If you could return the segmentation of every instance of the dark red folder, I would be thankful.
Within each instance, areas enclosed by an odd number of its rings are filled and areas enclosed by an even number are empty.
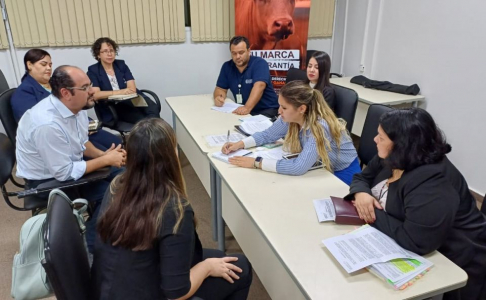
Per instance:
[[[341,198],[330,196],[332,201],[335,209],[336,215],[335,222],[336,224],[357,225],[363,225],[367,223],[360,218],[356,209],[351,201],[347,201]]]

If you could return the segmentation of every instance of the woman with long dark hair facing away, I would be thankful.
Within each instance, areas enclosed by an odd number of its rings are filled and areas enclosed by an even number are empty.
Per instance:
[[[194,295],[204,299],[246,299],[252,279],[252,270],[250,264],[244,255],[226,256],[222,251],[206,249],[202,249],[195,227],[196,222],[193,209],[188,201],[177,153],[177,144],[174,130],[160,118],[144,119],[134,126],[127,141],[127,156],[126,171],[114,179],[104,198],[97,228],[100,238],[95,245],[92,273],[94,299],[151,299],[188,299]]]

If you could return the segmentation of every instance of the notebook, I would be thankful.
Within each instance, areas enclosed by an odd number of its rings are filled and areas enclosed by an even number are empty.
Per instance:
[[[109,100],[119,101],[126,100],[134,98],[138,96],[138,94],[134,93],[133,94],[121,95],[113,95],[108,97]]]
[[[236,151],[229,154],[224,154],[220,151],[213,153],[212,152],[212,157],[213,157],[224,162],[229,163],[229,159],[230,157],[241,156],[246,156],[252,154],[252,152],[244,149],[240,149]]]
[[[254,133],[263,131],[270,127],[273,123],[268,119],[265,120],[256,122],[244,122],[240,125],[235,125],[235,129],[241,133],[247,136],[253,135]]]

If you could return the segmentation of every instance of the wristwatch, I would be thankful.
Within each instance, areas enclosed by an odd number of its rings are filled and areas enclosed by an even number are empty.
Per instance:
[[[259,168],[260,162],[264,159],[261,157],[256,157],[254,163],[254,168],[257,169]]]

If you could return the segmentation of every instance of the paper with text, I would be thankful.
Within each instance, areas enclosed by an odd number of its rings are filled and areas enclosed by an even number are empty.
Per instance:
[[[262,121],[269,120],[269,118],[263,115],[256,115],[254,116],[239,118],[240,121],[245,122],[258,122]]]
[[[224,154],[220,151],[213,153],[212,156],[213,157],[224,162],[229,163],[229,159],[230,157],[239,156],[246,156],[252,153],[253,152],[244,149],[240,149],[236,151],[229,154]]]
[[[313,200],[314,205],[318,219],[319,222],[332,221],[334,221],[336,217],[335,209],[332,200],[329,198],[325,198],[323,199],[319,199]]]
[[[247,134],[253,135],[254,133],[263,131],[270,127],[273,123],[269,120],[267,118],[267,120],[256,122],[243,122],[240,126],[240,128],[244,130],[244,132],[249,133]]]
[[[225,102],[223,106],[219,107],[215,106],[212,106],[211,109],[217,111],[227,113],[231,113],[235,110],[243,105],[232,102]]]
[[[399,258],[411,258],[411,255],[404,249],[399,246],[395,241],[378,230],[368,225],[364,225],[365,227],[352,233],[326,239],[322,241],[335,258],[348,273],[351,273],[375,263],[388,261]]]
[[[223,134],[219,135],[209,135],[204,137],[206,141],[210,147],[220,147],[224,145],[227,141],[228,138],[227,134]],[[233,142],[234,143],[239,141],[247,137],[239,133],[231,133],[229,137],[229,142]]]

